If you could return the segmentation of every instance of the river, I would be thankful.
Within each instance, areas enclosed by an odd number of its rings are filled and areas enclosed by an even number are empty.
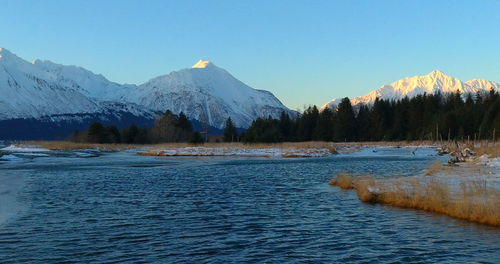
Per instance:
[[[433,162],[446,159],[436,155],[433,149],[379,148],[358,153],[339,155],[326,158],[289,159],[243,158],[162,158],[137,156],[133,150],[105,154],[93,158],[65,153],[5,158],[0,163],[0,263],[318,263],[494,263],[500,259],[500,229],[490,227],[425,212],[364,203],[359,201],[354,192],[340,190],[327,184],[333,174],[344,171],[386,177],[403,177],[420,173]]]

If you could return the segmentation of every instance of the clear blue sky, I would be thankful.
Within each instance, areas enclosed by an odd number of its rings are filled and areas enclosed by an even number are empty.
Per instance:
[[[485,78],[500,82],[500,1],[434,1],[370,1],[332,1],[283,1],[277,0],[253,1],[164,1],[58,0],[10,1],[0,0],[0,45],[28,60],[48,59],[58,63],[82,66],[115,82],[139,84],[159,75],[190,66],[200,59],[207,59],[231,72],[234,76],[253,87],[271,91],[288,106],[295,109],[310,104],[320,105],[335,97],[356,96],[403,77],[425,74],[437,68],[460,79]]]

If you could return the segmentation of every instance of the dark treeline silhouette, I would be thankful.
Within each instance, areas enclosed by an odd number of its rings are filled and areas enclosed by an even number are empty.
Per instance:
[[[140,128],[134,125],[119,131],[116,126],[112,126],[104,127],[101,123],[95,122],[90,125],[87,131],[81,132],[75,132],[72,137],[72,141],[80,142],[99,143],[116,143],[139,144],[165,143],[168,142],[180,142],[203,143],[204,139],[199,132],[193,131],[191,123],[188,119],[185,114],[181,112],[178,116],[169,111],[167,111],[158,118],[152,128]]]
[[[257,118],[248,129],[239,135],[231,119],[227,119],[222,137],[224,142],[237,142],[242,141],[246,143],[298,141],[388,141],[411,140],[459,140],[496,139],[500,138],[500,95],[492,89],[489,93],[468,94],[464,96],[458,92],[446,94],[425,94],[399,100],[388,100],[376,99],[372,105],[360,105],[353,107],[348,97],[343,99],[334,111],[327,108],[320,112],[316,106],[308,107],[299,117],[292,119],[283,111],[279,119],[270,118]],[[140,128],[134,125],[119,131],[115,125],[106,127],[99,123],[92,123],[86,132],[75,132],[71,140],[78,142],[109,143],[148,144],[171,142],[179,142],[204,143],[204,137],[198,132],[193,130],[191,123],[183,112],[177,115],[168,110],[159,117],[152,128]]]
[[[284,111],[279,119],[267,118],[259,118],[243,133],[242,140],[247,143],[260,142],[309,141],[386,141],[409,140],[449,140],[498,139],[500,132],[500,95],[492,89],[489,93],[468,94],[464,96],[458,92],[446,94],[425,94],[410,98],[406,97],[400,100],[386,100],[376,99],[372,106],[358,105],[355,110],[348,98],[343,98],[335,110],[326,109],[320,112],[316,106],[308,107],[299,118],[291,119]]]

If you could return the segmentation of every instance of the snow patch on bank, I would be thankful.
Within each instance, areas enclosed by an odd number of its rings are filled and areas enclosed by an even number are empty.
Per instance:
[[[23,145],[13,144],[11,145],[0,149],[0,151],[11,152],[20,152],[27,153],[44,152],[48,152],[51,150],[44,148],[42,148],[37,146],[27,145]]]
[[[491,158],[487,155],[483,155],[478,158],[477,157],[477,161],[481,164],[486,165],[486,166],[500,169],[500,157],[495,158]]]
[[[150,150],[139,153],[140,155],[159,156],[228,156],[251,157],[282,157],[286,158],[305,157],[325,157],[333,154],[328,149],[324,148],[237,148],[219,147],[221,148],[213,147],[184,147],[182,148],[160,149]]]
[[[436,156],[437,154],[436,148],[432,146],[417,146],[419,147],[411,146],[392,147],[382,146],[378,146],[362,147],[354,146],[352,147],[345,147],[339,149],[340,155],[344,156],[365,157],[370,157],[393,156],[414,156],[419,157]]]

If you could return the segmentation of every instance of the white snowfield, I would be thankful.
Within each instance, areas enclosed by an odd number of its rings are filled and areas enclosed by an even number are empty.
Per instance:
[[[220,147],[221,148],[213,147],[181,147],[181,148],[153,149],[140,153],[141,155],[162,156],[225,156],[248,157],[282,157],[286,158],[313,157],[325,157],[333,155],[328,149],[324,148],[242,148]]]
[[[0,120],[19,118],[39,118],[43,116],[90,113],[110,113],[118,111],[128,111],[134,115],[152,117],[153,113],[170,110],[176,114],[183,112],[191,119],[196,119],[222,129],[227,118],[231,117],[237,127],[248,127],[255,118],[271,116],[277,118],[283,110],[291,115],[297,114],[283,105],[272,93],[251,88],[235,78],[226,71],[207,61],[200,61],[191,68],[176,71],[153,79],[141,85],[121,84],[109,81],[104,77],[80,67],[57,64],[46,60],[36,60],[31,63],[20,58],[6,49],[0,48]]]
[[[495,82],[483,79],[474,79],[464,82],[456,78],[449,76],[438,70],[436,70],[424,76],[419,76],[407,77],[392,83],[384,85],[377,89],[372,91],[366,95],[356,97],[351,99],[352,105],[357,105],[362,103],[367,104],[372,104],[376,98],[387,100],[398,100],[408,96],[409,98],[426,93],[429,94],[433,94],[438,92],[447,93],[459,91],[463,94],[471,93],[475,93],[479,91],[484,91],[486,92],[493,88],[493,89],[498,91],[500,88],[500,84]],[[321,109],[329,108],[333,109],[341,102],[342,98],[337,98],[323,105]]]

